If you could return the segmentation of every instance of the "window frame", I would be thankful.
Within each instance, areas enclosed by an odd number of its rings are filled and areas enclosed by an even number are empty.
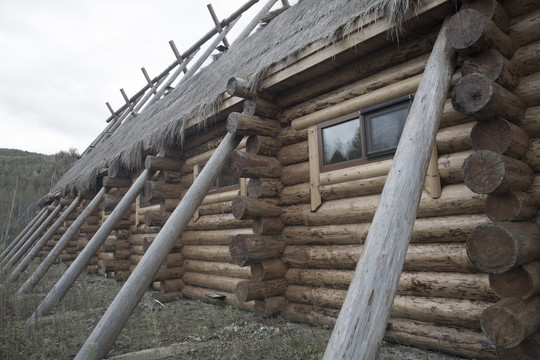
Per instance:
[[[220,187],[220,182],[221,172],[224,166],[229,166],[225,163],[215,179],[214,186],[210,188],[209,193],[214,194],[233,190],[240,189],[241,178],[236,178],[238,179],[238,183],[236,184]],[[203,167],[207,164],[200,166],[200,168],[199,172],[202,171]]]
[[[369,121],[366,121],[366,116],[374,114],[379,114],[396,110],[406,107],[409,111],[412,103],[413,95],[407,95],[395,99],[342,116],[317,124],[317,136],[319,160],[319,169],[320,173],[352,167],[390,158],[394,156],[397,146],[390,149],[379,150],[368,154],[368,141],[371,141],[371,136],[369,136]],[[335,164],[324,165],[324,154],[323,129],[354,119],[358,119],[359,123],[362,146],[362,157],[355,159],[343,161]]]

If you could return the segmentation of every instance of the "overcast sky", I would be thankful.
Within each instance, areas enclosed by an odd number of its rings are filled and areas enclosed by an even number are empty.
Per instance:
[[[130,97],[146,84],[140,68],[144,66],[152,78],[160,73],[175,60],[168,42],[173,39],[181,53],[210,30],[213,24],[206,5],[212,0],[46,0],[0,0],[0,148],[12,148],[48,154],[75,147],[81,154],[106,125],[105,120],[110,114],[104,102],[108,102],[116,109],[125,103],[118,89],[123,88]],[[248,0],[214,0],[213,6],[220,20],[225,19]],[[233,39],[268,0],[260,0],[241,20],[227,37]],[[279,0],[275,7],[282,6]]]

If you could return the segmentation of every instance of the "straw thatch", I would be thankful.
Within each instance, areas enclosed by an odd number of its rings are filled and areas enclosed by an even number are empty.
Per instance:
[[[397,30],[405,17],[416,9],[421,1],[409,0],[302,0],[279,15],[266,26],[235,45],[210,65],[200,71],[193,77],[175,89],[166,97],[147,109],[132,121],[123,125],[108,139],[78,161],[74,165],[60,180],[55,188],[72,191],[94,189],[98,169],[108,166],[112,175],[121,170],[133,171],[141,167],[141,154],[143,149],[149,148],[156,152],[161,148],[176,147],[181,142],[185,124],[189,120],[194,120],[203,127],[206,119],[216,112],[228,79],[233,76],[249,79],[252,89],[256,89],[261,77],[269,67],[288,57],[294,56],[307,46],[317,41],[324,40],[329,45],[344,29],[369,15],[375,14],[377,18],[385,18]]]

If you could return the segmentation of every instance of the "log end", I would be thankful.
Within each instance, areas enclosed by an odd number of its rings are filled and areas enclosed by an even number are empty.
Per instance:
[[[234,177],[239,177],[241,176],[243,172],[246,159],[246,158],[243,152],[237,150],[233,150],[235,151],[232,151],[229,157],[228,163],[229,169],[231,173]]]
[[[487,308],[482,314],[480,323],[483,331],[498,347],[509,348],[515,347],[524,340],[525,336],[523,326],[511,309],[501,305],[500,303],[507,302],[504,300]],[[509,300],[519,301],[520,300],[508,299]]]
[[[237,77],[231,77],[228,81],[227,83],[226,90],[228,94],[232,96],[236,96],[244,98],[249,98],[250,91],[249,86],[249,84],[247,80]]]
[[[246,281],[242,281],[244,282],[240,282],[236,285],[235,292],[237,298],[240,303],[244,303],[244,302],[248,301],[248,291],[249,293],[248,286],[248,282]]]
[[[506,272],[498,274],[489,274],[489,282],[492,289],[496,296],[502,299],[507,298],[513,298],[518,297],[524,300],[532,296],[534,289],[534,285],[533,280],[528,273],[523,267],[519,266]]]
[[[472,9],[463,9],[454,15],[450,20],[447,27],[447,37],[451,45],[458,51],[468,53],[468,49],[475,46],[482,38],[484,31],[484,24],[487,19],[483,14],[476,10]]]
[[[247,207],[246,201],[240,196],[239,196],[234,199],[233,198],[232,207],[232,213],[235,219],[239,220],[243,220],[246,219]]]
[[[491,194],[486,198],[485,209],[486,214],[490,220],[494,222],[513,221],[527,221],[534,217],[536,213],[536,203],[534,199],[526,193],[510,191],[508,192],[497,194]]]
[[[238,119],[241,113],[233,112],[229,114],[226,122],[226,126],[227,132],[231,134],[235,134],[237,132],[238,126]]]
[[[516,264],[516,259],[517,245],[512,236],[506,229],[498,224],[490,224],[481,225],[475,228],[471,233],[467,241],[466,248],[468,257],[475,266],[484,272],[491,274],[498,274],[510,270]]]
[[[489,78],[484,75],[476,73],[465,75],[455,86],[452,93],[452,104],[455,110],[466,115],[474,115],[484,109],[491,99],[493,95],[493,83]]]
[[[231,258],[235,264],[242,267],[247,265],[248,257],[248,245],[246,240],[244,236],[239,234],[234,236],[229,246],[229,253]]]

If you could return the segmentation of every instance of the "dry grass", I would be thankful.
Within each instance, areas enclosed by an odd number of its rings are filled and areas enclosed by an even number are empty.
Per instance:
[[[247,359],[251,358],[266,359],[320,359],[332,331],[327,328],[317,328],[289,322],[281,318],[263,319],[252,313],[229,306],[217,306],[194,300],[185,299],[167,304],[163,307],[155,302],[148,290],[109,353],[109,357],[129,354],[116,359]],[[13,284],[5,283],[5,277],[1,277],[0,302],[0,359],[70,359],[74,357],[122,286],[114,280],[82,274],[51,316],[37,320],[26,320],[63,272],[63,266],[57,264],[48,273],[33,293],[18,299],[13,295],[23,282]],[[404,346],[384,344],[379,355],[379,360],[396,359],[419,360],[451,360],[457,358]],[[134,353],[145,349],[153,349],[138,356]],[[26,279],[30,273],[26,272],[20,279]]]

